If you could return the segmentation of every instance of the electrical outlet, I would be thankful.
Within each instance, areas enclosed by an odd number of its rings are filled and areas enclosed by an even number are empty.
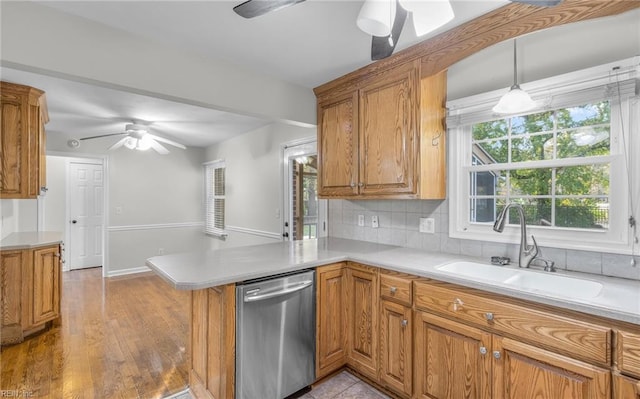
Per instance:
[[[358,215],[358,226],[364,227],[363,226],[365,225],[365,220],[364,215]]]
[[[377,215],[373,215],[371,219],[371,227],[374,228],[378,228],[379,226],[379,222],[378,217]]]
[[[433,218],[420,218],[419,228],[419,232],[432,234],[435,233],[435,219]]]

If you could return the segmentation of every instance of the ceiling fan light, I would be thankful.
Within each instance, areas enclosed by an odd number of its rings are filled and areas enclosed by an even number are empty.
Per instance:
[[[127,148],[132,150],[136,148],[138,140],[137,139],[132,137],[128,137],[124,142],[124,146]]]
[[[453,8],[448,0],[418,1],[414,0],[409,2],[411,5],[412,18],[416,35],[419,37],[433,31],[451,21],[454,17]]]
[[[135,148],[141,151],[145,151],[151,148],[153,140],[153,139],[147,136],[143,136],[143,137],[137,140],[137,144]]]
[[[495,112],[501,114],[513,114],[526,112],[535,108],[536,108],[536,103],[532,99],[528,93],[520,88],[519,85],[513,85],[510,90],[501,97],[498,103],[491,109]]]
[[[356,21],[358,28],[369,35],[382,37],[390,35],[396,11],[395,0],[365,0]]]

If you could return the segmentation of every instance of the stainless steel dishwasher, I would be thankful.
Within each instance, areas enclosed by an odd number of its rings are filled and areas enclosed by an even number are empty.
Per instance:
[[[315,271],[306,271],[301,273],[282,275],[272,278],[247,282],[236,287],[237,311],[236,350],[236,399],[282,399],[310,385],[315,380]]]

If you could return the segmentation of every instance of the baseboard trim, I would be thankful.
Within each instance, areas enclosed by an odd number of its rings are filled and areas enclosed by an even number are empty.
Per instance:
[[[108,272],[107,277],[113,277],[127,275],[139,273],[151,272],[150,268],[146,266],[141,267],[125,269],[121,269]]]
[[[107,227],[107,231],[111,232],[118,231],[124,231],[147,230],[161,229],[180,228],[186,228],[197,227],[204,228],[204,222],[184,222],[182,223],[169,223],[157,224],[135,225],[131,225],[111,226]]]
[[[272,232],[235,226],[228,226],[228,225],[224,227],[226,231],[230,231],[259,236],[274,239],[279,241],[282,240],[282,236],[280,233],[276,233]]]

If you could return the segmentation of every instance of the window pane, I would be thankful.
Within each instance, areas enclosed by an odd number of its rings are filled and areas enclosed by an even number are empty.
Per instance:
[[[533,133],[553,130],[554,126],[553,117],[553,112],[546,112],[523,116],[511,117],[511,133],[514,135],[529,134]]]
[[[496,214],[496,209],[495,205],[497,200],[493,198],[471,198],[470,209],[471,212],[470,219],[471,222],[494,222]]]
[[[487,142],[475,143],[473,145],[473,160],[474,164],[483,164],[508,163],[508,140],[492,140]]]
[[[534,196],[547,195],[551,195],[551,189],[552,169],[520,169],[518,170],[513,170],[509,172],[511,188],[511,195],[529,195]]]
[[[473,125],[472,130],[472,139],[475,141],[486,139],[494,139],[508,136],[508,128],[506,120],[496,120],[477,124]]]
[[[522,205],[524,212],[527,225],[550,226],[552,223],[552,200],[549,198],[511,198],[510,202],[514,202]],[[510,209],[508,223],[518,225],[520,224],[517,210]],[[504,207],[499,207],[501,211]]]
[[[609,155],[610,151],[610,135],[609,126],[598,126],[594,127],[585,127],[569,130],[558,134],[558,142],[557,146],[558,150],[558,158],[566,158],[592,156]]]
[[[556,110],[557,127],[561,129],[566,128],[597,125],[600,124],[610,124],[610,105],[608,101],[604,101],[594,104],[588,104],[564,109]]]
[[[556,210],[556,226],[561,227],[579,228],[600,229],[608,229],[609,225],[609,209],[608,198],[600,198],[596,199],[592,198],[576,199],[575,198],[569,199],[557,199]]]
[[[556,174],[556,195],[608,195],[609,191],[610,167],[607,163],[600,165],[590,165],[570,167],[558,168]]]
[[[553,140],[553,134],[541,134],[543,135],[525,136],[512,139],[512,162],[523,162],[548,159],[553,159],[553,148],[545,144]]]

